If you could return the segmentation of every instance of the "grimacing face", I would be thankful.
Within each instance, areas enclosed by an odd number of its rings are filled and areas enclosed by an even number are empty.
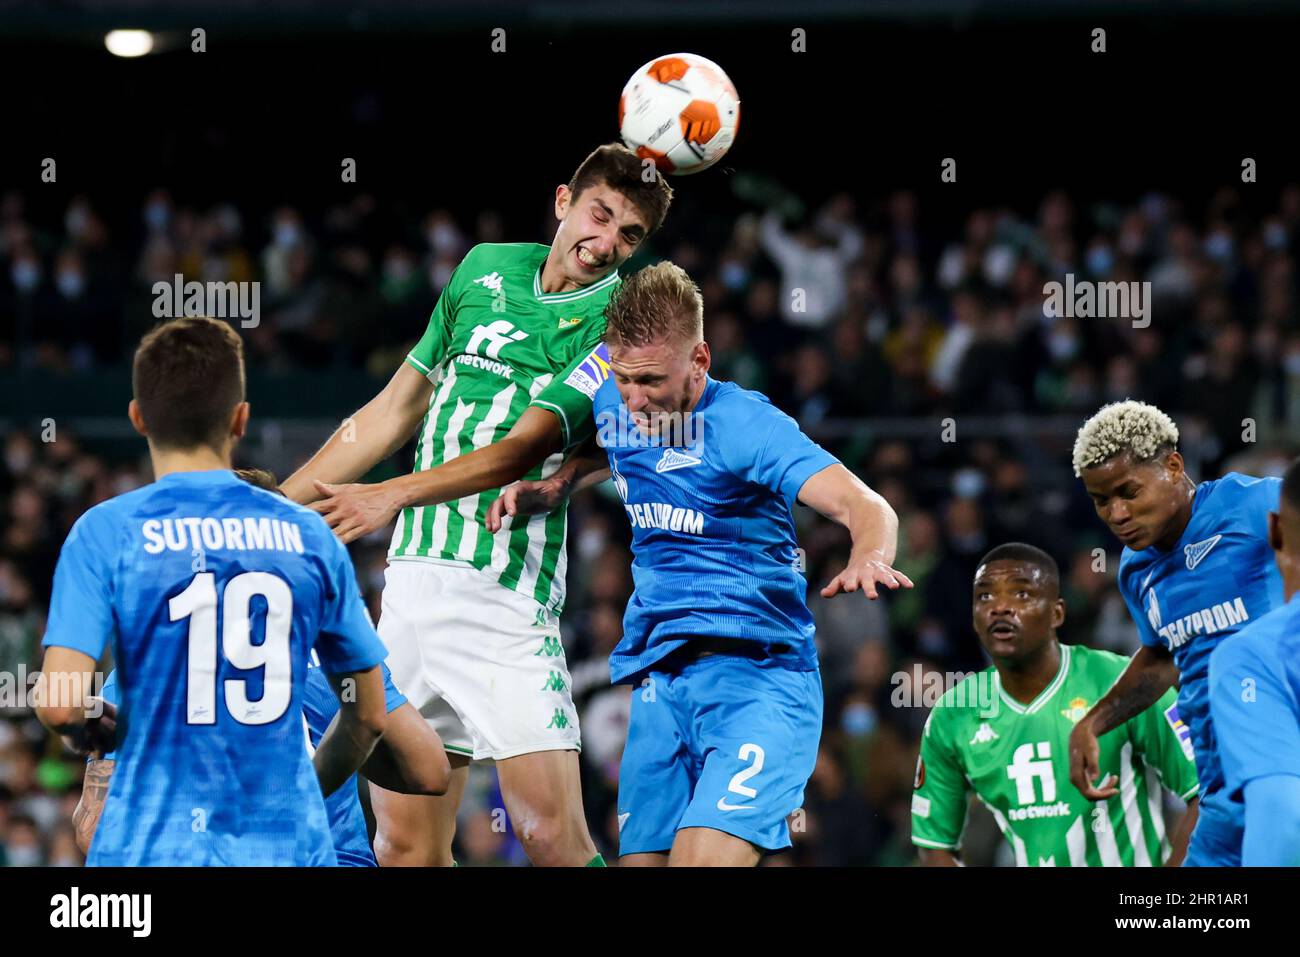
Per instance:
[[[1152,461],[1135,463],[1127,452],[1082,472],[1082,479],[1099,517],[1125,546],[1134,551],[1145,549],[1165,537],[1185,498],[1185,473],[1181,455],[1175,451]]]
[[[639,430],[647,434],[662,434],[676,421],[680,422],[699,396],[710,364],[708,344],[665,339],[649,345],[639,346],[624,346],[610,342],[609,349],[611,370],[621,397]]]
[[[1031,657],[1052,639],[1052,630],[1064,622],[1064,604],[1043,569],[1031,563],[1018,560],[995,560],[982,565],[976,572],[973,591],[973,624],[982,645],[991,657],[1016,660]]]
[[[561,220],[552,246],[562,253],[562,266],[566,280],[577,286],[589,285],[615,270],[633,254],[648,233],[648,225],[642,214],[628,198],[602,182],[586,187],[575,199],[564,184],[556,188],[555,215]]]

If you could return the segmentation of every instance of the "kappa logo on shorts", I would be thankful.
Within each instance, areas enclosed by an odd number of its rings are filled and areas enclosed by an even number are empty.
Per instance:
[[[570,723],[568,718],[562,709],[556,708],[551,720],[546,727],[548,729],[552,728],[561,729],[566,729]]]
[[[546,636],[543,640],[542,644],[538,651],[534,653],[534,656],[541,656],[560,657],[564,654],[562,645],[559,636]]]
[[[567,686],[559,672],[555,671],[551,671],[546,682],[540,690],[544,692],[563,692],[567,690]]]

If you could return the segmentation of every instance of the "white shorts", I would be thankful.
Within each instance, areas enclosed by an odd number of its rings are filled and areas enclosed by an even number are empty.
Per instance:
[[[387,660],[395,685],[439,733],[447,751],[482,759],[498,760],[522,754],[552,750],[580,750],[579,723],[570,688],[571,682],[556,618],[531,598],[510,590],[473,567],[441,562],[394,560],[387,567],[378,632],[390,652]]]

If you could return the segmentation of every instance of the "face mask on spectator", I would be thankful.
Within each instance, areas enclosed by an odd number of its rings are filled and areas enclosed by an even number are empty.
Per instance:
[[[1090,274],[1095,277],[1104,278],[1109,275],[1114,265],[1114,258],[1113,253],[1109,246],[1101,245],[1092,248],[1087,254],[1087,267]]]
[[[274,231],[274,243],[283,248],[290,248],[297,245],[301,238],[301,231],[299,226],[291,221],[285,221],[277,224]]]
[[[967,468],[959,470],[953,477],[952,484],[954,493],[958,498],[973,499],[978,498],[985,489],[985,480],[982,472],[976,469]]]
[[[855,704],[846,707],[841,716],[841,726],[844,732],[850,736],[859,737],[870,733],[877,724],[875,710],[865,704]]]
[[[163,231],[170,222],[170,207],[163,201],[153,201],[147,205],[144,214],[145,223],[151,231]]]
[[[41,851],[39,847],[26,845],[15,846],[9,845],[6,848],[6,855],[9,866],[22,867],[32,867],[39,866],[41,862]]]
[[[730,261],[723,265],[721,272],[721,278],[724,284],[729,290],[736,291],[743,290],[749,283],[749,272],[740,262]]]
[[[1233,253],[1233,241],[1231,236],[1223,232],[1215,232],[1206,239],[1204,245],[1204,251],[1211,258],[1221,263],[1229,261]]]
[[[57,277],[56,282],[59,293],[66,298],[72,299],[78,297],[84,289],[84,278],[78,270],[61,270]]]
[[[459,235],[454,226],[446,223],[441,223],[428,230],[427,239],[431,248],[436,252],[454,254],[459,241]]]
[[[89,213],[83,205],[76,205],[68,209],[65,219],[65,228],[71,238],[79,238],[84,234],[89,223]]]
[[[1048,336],[1047,344],[1048,350],[1055,361],[1067,361],[1075,357],[1078,351],[1078,339],[1069,333],[1059,332],[1053,332]]]
[[[14,262],[11,271],[11,278],[16,288],[22,292],[30,292],[38,285],[41,275],[39,266],[33,259],[20,259]]]

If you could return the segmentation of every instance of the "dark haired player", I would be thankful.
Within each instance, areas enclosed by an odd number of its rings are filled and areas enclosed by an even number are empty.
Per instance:
[[[370,781],[380,782],[386,789],[401,793],[438,795],[445,792],[451,770],[435,733],[393,685],[387,666],[381,664],[388,717],[384,734],[360,772]],[[325,799],[331,834],[339,866],[376,866],[358,791],[356,774]],[[87,855],[116,764],[116,754],[95,752],[88,757],[82,796],[73,815],[76,840],[83,853]],[[339,702],[314,651],[309,662],[303,700],[304,720],[308,749],[315,751],[339,711]],[[259,469],[234,469],[236,476],[260,488],[275,492],[278,486],[272,473]],[[106,678],[100,695],[114,718],[118,701],[116,671]]]
[[[386,725],[385,696],[379,667],[385,652],[365,613],[348,554],[317,514],[239,480],[231,471],[231,452],[247,426],[242,344],[228,324],[188,317],[165,323],[146,334],[135,353],[130,421],[148,441],[156,481],[91,508],[77,521],[63,546],[54,580],[37,711],[47,728],[95,747],[116,747],[120,760],[87,861],[93,865],[335,865],[323,796],[334,793],[364,763]],[[310,759],[302,741],[302,702],[309,656],[314,649],[341,695],[339,719]],[[100,722],[87,712],[91,675],[110,642],[117,666],[121,700],[111,741],[98,736]]]
[[[450,865],[456,814],[470,759],[495,760],[507,811],[528,857],[537,865],[604,865],[586,829],[579,775],[580,730],[558,631],[564,600],[567,526],[565,506],[491,535],[482,523],[498,487],[520,478],[549,476],[590,424],[590,398],[600,380],[582,367],[604,331],[603,309],[619,280],[617,269],[662,224],[673,193],[659,172],[620,144],[595,149],[555,194],[556,234],[552,244],[480,244],[469,251],[442,291],[424,335],[382,392],[352,417],[283,487],[287,495],[320,511],[344,542],[398,520],[390,549],[379,629],[397,685],[438,731],[453,762],[452,786],[444,798],[399,796],[372,789],[380,864]],[[333,485],[354,482],[418,431],[413,474],[374,485]]]
[[[1244,801],[1243,866],[1300,866],[1300,603],[1294,599],[1300,588],[1300,460],[1295,461],[1284,476],[1278,511],[1269,515],[1269,538],[1283,581],[1286,603],[1220,643],[1211,655],[1209,668],[1210,706],[1225,777],[1225,790],[1232,799]]]
[[[1117,583],[1144,644],[1115,684],[1077,725],[1071,739],[1071,781],[1090,801],[1111,797],[1116,789],[1105,782],[1098,784],[1098,739],[1152,705],[1169,688],[1179,681],[1178,713],[1190,729],[1201,787],[1197,822],[1184,864],[1188,866],[1239,866],[1242,836],[1242,806],[1227,797],[1209,705],[1207,675],[1211,653],[1220,641],[1282,604],[1281,582],[1269,547],[1267,515],[1277,505],[1281,480],[1229,473],[1218,480],[1193,483],[1176,446],[1179,431],[1167,414],[1146,403],[1127,401],[1106,405],[1082,426],[1075,441],[1073,463],[1100,517],[1123,544]]]
[[[1100,768],[1119,783],[1113,797],[1093,803],[1068,784],[1067,744],[1076,721],[1103,695],[1129,662],[1115,653],[1059,643],[1057,632],[1065,617],[1057,564],[1047,553],[1027,544],[1009,543],[991,550],[981,561],[974,577],[973,614],[975,631],[994,665],[951,688],[931,711],[922,739],[912,804],[912,838],[927,866],[957,865],[969,796],[973,791],[990,810],[1013,851],[1017,866],[1131,866],[1176,865],[1185,853],[1190,827],[1181,827],[1171,842],[1167,837],[1161,801],[1160,783],[1194,805],[1198,782],[1185,728],[1177,718],[1173,690],[1102,739],[1097,760]]]

